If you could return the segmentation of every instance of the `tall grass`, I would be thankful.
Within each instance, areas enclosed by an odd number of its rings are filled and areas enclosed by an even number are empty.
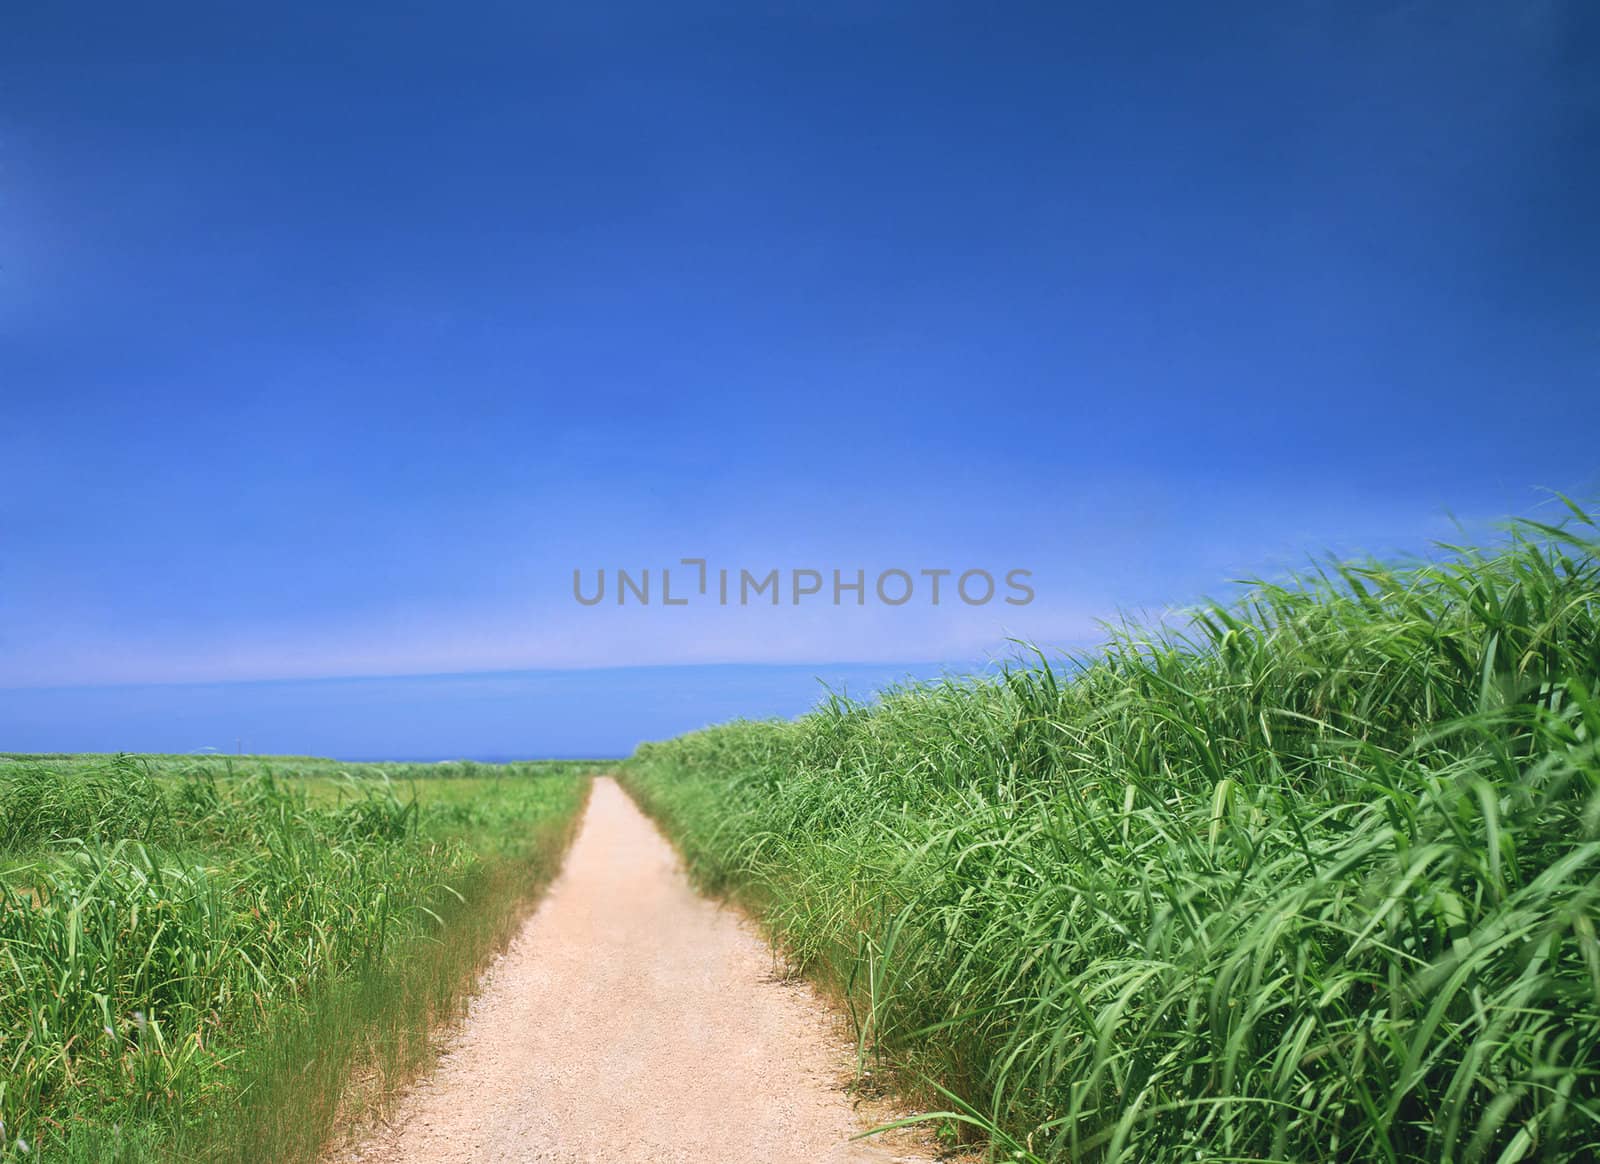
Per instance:
[[[1119,629],[1100,652],[1062,667],[1017,664],[995,680],[906,687],[867,705],[834,699],[797,722],[739,722],[642,748],[624,770],[629,786],[677,839],[700,880],[753,906],[794,959],[849,1005],[864,1051],[898,1070],[902,1085],[989,1134],[998,1155],[1039,1160],[1579,1161],[1600,1158],[1600,571],[1594,522],[1579,510],[1562,527],[1523,523],[1492,549],[1456,548],[1436,565],[1338,565],[1198,611],[1186,632]]]
[[[240,777],[204,765],[172,771],[131,756],[84,763],[12,761],[0,776],[0,1154],[51,1160],[196,1159],[314,1160],[344,1114],[376,1102],[427,1061],[431,1029],[458,1008],[482,964],[559,862],[587,785],[572,770],[534,770],[471,784],[472,799],[402,797],[388,780],[286,781],[262,768]]]

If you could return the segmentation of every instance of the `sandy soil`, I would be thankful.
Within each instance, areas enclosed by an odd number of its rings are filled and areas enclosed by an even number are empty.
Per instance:
[[[481,992],[434,1073],[401,1099],[388,1126],[340,1158],[369,1164],[409,1164],[414,1161],[717,1162],[764,1164],[930,1160],[933,1155],[899,1132],[893,1145],[849,1140],[866,1126],[845,1092],[853,1050],[836,1019],[805,984],[782,979],[764,942],[740,916],[695,894],[669,845],[612,779],[597,780],[587,814],[562,873],[535,914],[487,975]]]

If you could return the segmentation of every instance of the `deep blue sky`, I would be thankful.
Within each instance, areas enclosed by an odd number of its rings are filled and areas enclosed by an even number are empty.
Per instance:
[[[246,734],[288,749],[383,755],[402,715],[409,753],[623,751],[638,738],[723,717],[748,689],[751,711],[798,710],[813,696],[808,674],[778,695],[739,668],[630,672],[627,699],[528,696],[523,737],[485,745],[464,684],[453,697],[356,701],[336,730],[238,687],[196,728],[193,687],[85,694],[79,686],[681,664],[965,663],[990,657],[1011,636],[1077,644],[1118,609],[1164,609],[1323,550],[1416,550],[1432,538],[1538,505],[1537,486],[1595,495],[1600,336],[1600,7],[1573,3],[1053,5],[10,5],[0,41],[0,687],[51,690],[0,696],[0,747],[227,747]],[[572,568],[660,567],[688,554],[739,567],[1031,567],[1039,598],[1024,609],[587,610],[569,598]]]

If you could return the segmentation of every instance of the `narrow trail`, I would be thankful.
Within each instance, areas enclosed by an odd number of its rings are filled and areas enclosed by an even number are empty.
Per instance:
[[[671,847],[612,779],[597,779],[586,815],[562,873],[507,952],[490,970],[464,1024],[433,1073],[402,1098],[388,1127],[341,1158],[366,1164],[410,1164],[415,1161],[799,1164],[930,1160],[932,1156],[900,1137],[893,1146],[849,1140],[866,1126],[844,1092],[853,1050],[830,1012],[804,983],[779,980],[765,942],[734,913],[696,894]]]

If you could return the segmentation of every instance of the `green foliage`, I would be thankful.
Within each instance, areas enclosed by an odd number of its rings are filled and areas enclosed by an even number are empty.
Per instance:
[[[19,760],[0,770],[0,1153],[40,1159],[313,1159],[334,1126],[352,1071],[401,1076],[426,1060],[429,1028],[454,1012],[485,956],[508,935],[518,913],[555,869],[587,786],[570,766],[524,766],[492,777],[452,780],[446,793],[400,796],[382,771],[286,780],[270,768],[119,757],[88,760]],[[471,829],[457,819],[469,796],[475,807]]]
[[[64,773],[42,762],[13,762],[0,769],[0,852],[57,837],[101,837],[115,834],[133,839],[156,839],[171,832],[167,801],[146,765],[133,756],[120,756],[99,764]]]
[[[1600,628],[1600,576],[1593,522],[1579,512],[1566,527],[1522,525],[1493,550],[1458,549],[1436,565],[1342,565],[1198,611],[1184,631],[1121,628],[1101,652],[1063,667],[1014,665],[997,679],[901,688],[866,706],[834,698],[798,722],[734,723],[640,749],[624,770],[629,786],[677,839],[702,882],[749,902],[795,959],[850,1006],[863,1050],[896,1065],[911,1088],[939,1098],[946,1126],[982,1127],[1004,1159],[1160,1161],[1198,1160],[1577,1161],[1600,1157]]]

